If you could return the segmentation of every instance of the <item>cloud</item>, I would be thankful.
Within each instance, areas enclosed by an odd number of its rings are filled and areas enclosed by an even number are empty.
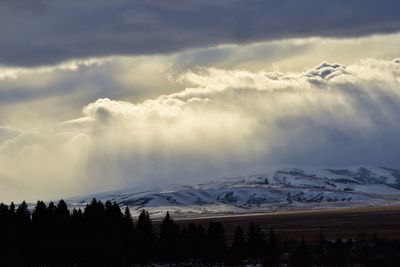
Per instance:
[[[82,189],[86,187],[86,182],[83,178],[85,167],[86,152],[90,142],[89,138],[80,129],[78,133],[71,134],[67,132],[49,132],[45,131],[35,132],[20,132],[5,140],[0,143],[0,177],[2,201],[20,201],[24,199],[32,201],[39,199],[52,199],[60,197],[65,194],[69,195],[83,192]]]
[[[81,2],[41,0],[43,1],[0,1],[0,32],[2,39],[0,46],[0,62],[5,65],[22,66],[47,65],[78,58],[103,57],[114,55],[134,55],[169,53],[192,48],[206,47],[224,44],[248,43],[257,41],[316,36],[345,37],[355,37],[365,35],[395,32],[400,31],[400,19],[396,11],[400,8],[398,1],[392,0],[375,1],[371,0],[327,1],[311,0],[266,1],[252,0],[247,1],[231,0],[214,1],[210,0],[184,2],[179,0],[167,1],[131,1],[119,0],[115,1],[95,0]]]
[[[98,66],[102,65],[106,62],[112,60],[109,58],[92,58],[90,59],[76,60],[72,60],[68,61],[52,66],[45,66],[36,68],[32,68],[16,67],[15,68],[5,67],[4,66],[0,68],[0,80],[16,79],[20,76],[32,74],[40,74],[53,73],[59,71],[77,71],[83,67]]]
[[[4,126],[0,126],[0,142],[2,143],[18,135],[18,131],[10,127]]]
[[[365,164],[397,165],[396,155],[400,150],[396,141],[400,131],[395,119],[400,115],[399,100],[400,66],[397,61],[366,60],[359,64],[347,66],[324,63],[309,71],[302,73],[280,73],[209,69],[183,74],[180,79],[188,88],[180,92],[166,95],[138,104],[101,98],[85,107],[84,112],[92,121],[96,136],[102,140],[100,146],[103,153],[111,146],[113,151],[121,151],[116,157],[118,162],[128,161],[130,165],[115,170],[120,177],[134,175],[138,182],[144,177],[162,178],[179,180],[182,173],[193,178],[206,175],[208,170],[219,171],[217,166],[223,166],[227,172],[232,165],[259,168],[276,164],[334,165]],[[161,167],[153,169],[152,165]]]
[[[398,165],[397,156],[400,152],[398,141],[400,128],[397,122],[400,114],[400,65],[398,59],[390,61],[369,59],[348,65],[325,62],[310,70],[302,72],[275,72],[202,68],[182,73],[177,79],[184,89],[136,103],[102,98],[84,106],[82,117],[60,123],[55,127],[32,132],[5,128],[0,129],[0,174],[3,179],[23,186],[18,192],[10,190],[4,195],[9,198],[28,197],[32,198],[45,196],[54,197],[140,185],[156,185],[183,182],[225,175],[247,173],[265,170],[273,164],[338,166],[360,164],[385,165]]]
[[[400,34],[392,34],[357,38],[334,39],[320,38],[290,39],[268,42],[253,43],[245,45],[224,45],[199,49],[193,49],[182,52],[167,55],[145,56],[117,56],[106,58],[97,58],[67,61],[56,65],[43,66],[30,68],[24,67],[0,67],[0,124],[12,125],[18,128],[39,128],[48,127],[62,120],[67,120],[79,116],[81,107],[100,98],[120,99],[135,103],[139,103],[147,99],[153,99],[162,94],[169,94],[183,90],[186,84],[177,82],[177,76],[189,70],[204,69],[210,68],[232,70],[239,69],[257,72],[261,70],[286,72],[295,71],[306,71],[324,61],[329,62],[339,62],[344,65],[350,65],[360,60],[368,57],[384,59],[392,59],[400,56],[398,44],[400,40]]]

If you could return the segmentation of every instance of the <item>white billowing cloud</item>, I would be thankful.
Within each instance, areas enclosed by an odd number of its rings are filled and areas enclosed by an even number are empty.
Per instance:
[[[84,173],[85,153],[88,149],[89,139],[84,133],[73,136],[67,136],[61,133],[33,132],[20,132],[0,143],[0,177],[2,201],[7,200],[21,201],[22,199],[33,200],[40,198],[48,199],[60,196],[62,191],[72,194],[72,193],[85,185],[80,173]],[[82,182],[81,186],[77,185]]]
[[[396,165],[400,147],[397,140],[400,133],[400,127],[397,122],[400,114],[400,61],[369,60],[349,65],[323,63],[309,71],[288,73],[204,68],[180,74],[178,81],[185,89],[137,103],[101,98],[83,107],[83,117],[65,122],[52,129],[29,133],[6,129],[0,131],[1,144],[0,149],[0,179],[25,186],[21,194],[8,190],[7,197],[26,197],[26,189],[31,189],[31,197],[71,195],[91,191],[108,190],[124,186],[155,185],[162,183],[187,182],[194,179],[256,171],[278,164],[325,165],[350,165],[357,164]]]
[[[92,121],[93,133],[102,141],[100,145],[103,153],[109,149],[119,151],[118,162],[132,160],[125,169],[117,171],[119,176],[130,176],[147,179],[149,175],[169,178],[193,171],[195,177],[203,175],[199,166],[223,166],[239,162],[261,162],[261,164],[313,164],[336,165],[366,163],[377,164],[396,164],[392,154],[400,151],[398,146],[393,144],[400,131],[395,119],[400,115],[399,105],[400,95],[399,85],[400,65],[397,61],[387,61],[367,60],[355,65],[346,66],[324,63],[312,70],[302,73],[279,73],[208,69],[183,74],[179,80],[191,87],[180,92],[162,96],[139,104],[102,99],[88,105],[83,111]],[[159,172],[150,168],[161,165]],[[255,164],[256,169],[263,166]],[[194,162],[185,162],[191,158]],[[173,169],[164,172],[167,167]]]
[[[64,121],[80,116],[81,107],[100,98],[106,98],[122,100],[137,103],[163,95],[180,92],[185,88],[186,84],[177,82],[180,74],[191,70],[197,73],[199,69],[247,70],[253,74],[263,70],[267,72],[276,71],[284,73],[290,72],[304,72],[324,61],[351,65],[360,60],[366,58],[392,59],[400,56],[400,50],[398,44],[400,40],[400,33],[354,38],[335,39],[331,38],[305,38],[280,40],[238,45],[225,45],[196,49],[191,49],[174,54],[150,56],[116,56],[104,58],[78,59],[55,65],[32,67],[0,67],[0,125],[11,125],[16,128],[29,131],[47,128],[60,121]]]

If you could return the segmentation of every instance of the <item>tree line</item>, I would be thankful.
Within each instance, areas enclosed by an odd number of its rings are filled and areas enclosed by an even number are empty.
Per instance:
[[[267,266],[395,266],[399,262],[400,242],[381,239],[375,236],[371,239],[347,240],[338,239],[334,241],[327,240],[321,232],[317,242],[308,243],[304,241],[283,241],[273,229],[267,230],[251,222],[244,228],[237,226],[233,234],[228,236],[222,223],[211,221],[206,225],[192,223],[181,226],[176,223],[167,212],[163,220],[156,227],[147,211],[143,210],[135,222],[128,207],[122,211],[117,203],[109,201],[103,203],[94,199],[82,209],[69,209],[65,201],[61,200],[57,203],[38,201],[31,211],[25,201],[16,207],[12,202],[10,205],[0,204],[0,266],[110,266],[110,267],[157,264],[196,266],[212,265],[239,266],[252,263]]]

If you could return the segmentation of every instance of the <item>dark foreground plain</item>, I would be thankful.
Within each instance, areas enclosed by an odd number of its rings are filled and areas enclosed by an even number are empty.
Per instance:
[[[338,238],[349,238],[358,239],[365,234],[370,235],[374,234],[386,239],[393,240],[400,240],[400,206],[372,206],[370,207],[346,208],[347,207],[321,210],[307,210],[287,212],[266,213],[262,214],[234,215],[213,216],[193,219],[176,219],[177,223],[181,225],[185,225],[192,222],[206,225],[212,220],[221,222],[225,226],[228,237],[233,233],[236,226],[240,225],[244,227],[251,221],[258,225],[264,229],[273,229],[285,238],[296,240],[302,240],[311,241],[316,240],[321,231],[327,238],[334,240]]]

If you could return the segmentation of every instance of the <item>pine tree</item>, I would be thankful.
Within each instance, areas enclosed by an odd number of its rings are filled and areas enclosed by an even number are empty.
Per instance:
[[[149,214],[147,211],[143,210],[140,214],[138,218],[137,225],[137,231],[141,233],[141,235],[142,235],[148,238],[153,238],[154,231],[151,219],[150,218]]]
[[[25,223],[30,221],[30,213],[28,209],[28,207],[25,201],[23,201],[18,207],[15,213],[18,218],[20,221]]]
[[[241,262],[245,259],[246,255],[246,241],[245,239],[243,230],[241,226],[237,226],[235,231],[230,251],[232,256],[236,261],[240,263]]]
[[[186,246],[188,253],[188,257],[193,260],[197,259],[204,258],[205,254],[206,242],[206,235],[204,229],[201,225],[197,226],[193,223],[190,223],[187,229],[187,241]]]
[[[32,221],[34,225],[38,231],[43,231],[42,227],[43,229],[48,219],[47,212],[47,208],[46,204],[42,201],[37,201],[37,203],[32,213]]]
[[[15,223],[13,221],[13,214],[10,210],[11,208],[11,204],[10,207],[2,203],[1,202],[0,209],[0,236],[1,234],[0,242],[0,256],[1,262],[5,265],[9,264],[10,266],[12,263],[12,259],[14,255],[13,254],[15,250],[15,243],[13,242],[15,238],[15,230],[13,227]]]
[[[188,260],[192,260],[195,258],[190,258],[189,253],[190,255],[190,242],[188,230],[186,226],[183,226],[180,233],[180,238],[178,242],[179,260],[183,262],[187,262]]]
[[[54,213],[55,219],[55,227],[57,227],[59,233],[58,238],[58,240],[60,244],[61,245],[66,242],[69,237],[71,233],[68,231],[70,228],[70,221],[71,217],[70,212],[66,203],[64,200],[60,200],[55,207]]]
[[[176,262],[178,257],[179,249],[180,231],[179,226],[172,220],[169,212],[167,212],[165,217],[162,222],[160,226],[160,256],[168,262]]]
[[[268,237],[267,249],[266,253],[267,255],[266,262],[263,264],[266,266],[278,266],[278,264],[280,260],[280,249],[277,236],[276,235],[274,230],[272,229],[270,229]]]
[[[270,229],[268,237],[268,251],[270,254],[274,254],[278,252],[279,248],[277,237],[276,238],[275,231],[272,229]]]
[[[147,263],[150,261],[154,251],[155,251],[155,238],[153,226],[148,211],[143,210],[139,216],[136,226],[137,238],[136,249],[138,252],[138,259],[142,264]]]
[[[126,207],[123,216],[123,234],[125,246],[125,250],[124,261],[132,261],[136,259],[136,253],[134,245],[135,245],[135,225],[129,207]]]
[[[63,222],[68,221],[70,218],[70,212],[66,203],[64,200],[60,200],[57,205],[55,209],[55,215],[57,218],[59,220]]]
[[[124,213],[123,217],[124,225],[124,229],[128,232],[133,230],[134,228],[134,223],[133,218],[130,211],[129,207],[126,207]]]
[[[15,205],[12,201],[9,208],[9,210],[11,215],[13,215],[15,212]]]
[[[85,240],[87,246],[86,257],[93,260],[93,265],[99,265],[104,263],[109,255],[109,250],[101,244],[108,241],[106,233],[110,230],[106,227],[106,214],[104,205],[101,201],[97,201],[94,197],[91,202],[92,203],[87,204],[83,212],[84,216],[84,226],[83,237]]]
[[[264,234],[262,231],[259,226],[255,225],[252,221],[249,225],[247,232],[247,250],[248,252],[250,257],[254,259],[260,259],[264,253],[266,249],[266,243]]]
[[[212,221],[209,224],[207,231],[207,240],[208,258],[213,262],[217,262],[221,261],[224,257],[226,252],[226,248],[225,233],[223,226],[220,222],[216,222]]]
[[[31,215],[27,205],[24,200],[18,207],[15,212],[15,225],[17,230],[15,233],[18,247],[18,251],[19,257],[16,257],[15,262],[16,265],[26,265],[28,260],[26,256],[29,250],[28,245],[28,241],[30,240],[31,228],[30,230],[31,222]]]

